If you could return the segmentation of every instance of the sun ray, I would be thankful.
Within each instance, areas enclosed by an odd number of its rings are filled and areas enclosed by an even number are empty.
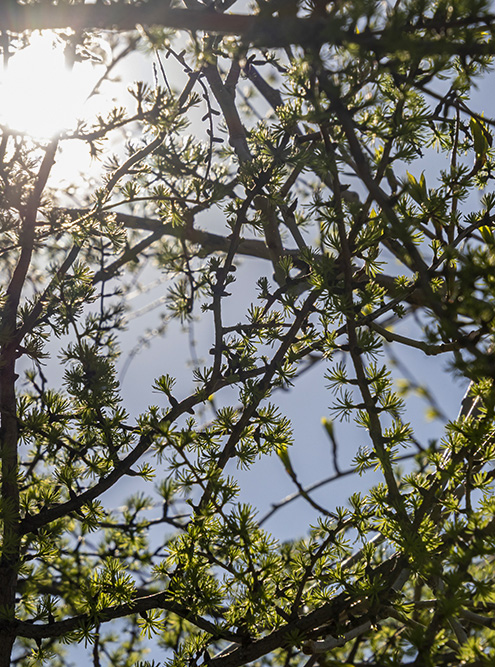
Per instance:
[[[83,113],[84,104],[92,86],[98,77],[97,68],[89,60],[78,62],[69,67],[66,62],[64,40],[51,30],[33,33],[29,39],[29,45],[15,52],[9,60],[6,68],[0,68],[0,122],[13,130],[29,134],[37,139],[48,138],[71,127]]]

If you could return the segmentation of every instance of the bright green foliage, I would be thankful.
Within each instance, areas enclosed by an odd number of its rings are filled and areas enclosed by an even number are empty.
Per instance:
[[[111,29],[137,8],[143,23],[130,32],[77,30],[71,39],[79,60],[108,56],[108,78],[125,53],[140,52],[154,67],[153,80],[132,85],[130,104],[41,141],[0,125],[0,372],[1,458],[0,665],[73,665],[70,644],[78,644],[77,664],[157,666],[196,667],[351,665],[481,666],[495,664],[494,388],[495,276],[494,118],[474,101],[477,87],[491,86],[495,15],[484,0],[334,0],[257,0],[243,19],[232,2],[163,4],[162,25],[146,25],[156,2],[120,1],[92,6]],[[165,336],[151,386],[158,403],[136,417],[122,399],[121,342],[143,265],[164,280],[159,322],[136,343],[131,358],[155,336]],[[268,456],[278,463],[297,494],[318,516],[300,539],[278,543],[256,511],[258,497],[241,502],[241,483]],[[309,453],[278,401],[284,391],[298,392],[300,376],[315,365],[324,368],[330,414],[322,416],[322,436],[331,453],[321,462],[326,496],[303,484],[299,465]],[[171,376],[167,326],[174,318],[187,327],[198,317],[209,324],[208,358],[184,368],[191,385]],[[80,140],[103,167],[75,186],[85,194],[77,204],[49,178],[64,144]],[[447,420],[430,384],[429,358],[442,355],[451,374],[471,383],[456,420]],[[255,257],[257,299],[245,302],[242,322],[226,316],[244,256]],[[433,419],[444,421],[442,442],[433,440],[410,409],[419,395]],[[86,3],[30,3],[70,17]],[[12,55],[25,45],[15,31],[2,33],[2,48]],[[332,484],[350,478],[348,503],[335,503]],[[37,8],[11,3],[10,21]],[[204,15],[208,31],[187,32]],[[61,380],[48,381],[54,364],[61,368]],[[344,448],[353,468],[338,465]],[[272,508],[270,517],[290,502],[290,497]],[[276,496],[276,489],[259,489],[259,496]],[[422,358],[413,374],[406,362]],[[154,661],[143,662],[151,646]]]

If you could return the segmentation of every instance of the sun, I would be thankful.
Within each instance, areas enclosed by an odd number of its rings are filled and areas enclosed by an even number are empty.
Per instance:
[[[17,51],[9,59],[8,66],[0,69],[0,123],[7,126],[12,130],[28,134],[39,139],[47,139],[74,126],[77,119],[82,116],[86,100],[98,78],[97,66],[88,61],[76,62],[70,69],[67,65],[64,53],[65,44],[59,36],[51,31],[41,31],[32,34],[29,39],[29,45]]]

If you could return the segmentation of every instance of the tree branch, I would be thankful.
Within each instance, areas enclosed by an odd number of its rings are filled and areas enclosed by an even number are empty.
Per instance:
[[[221,628],[210,621],[195,614],[187,607],[167,599],[167,591],[138,598],[127,604],[96,610],[90,614],[83,614],[69,618],[63,621],[37,625],[25,622],[17,622],[15,625],[18,636],[37,639],[59,637],[95,622],[102,623],[155,609],[162,609],[186,619],[199,628],[215,637],[233,642],[240,641],[245,638],[236,633]]]

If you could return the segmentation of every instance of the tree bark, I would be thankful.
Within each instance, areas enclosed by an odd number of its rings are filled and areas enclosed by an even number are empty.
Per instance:
[[[0,410],[1,424],[0,428],[1,450],[1,488],[3,508],[3,520],[2,553],[0,559],[0,629],[0,667],[8,667],[11,663],[11,653],[15,639],[15,635],[9,628],[10,622],[14,620],[15,602],[19,553],[19,492],[17,474],[18,463],[17,456],[18,428],[16,410],[15,385],[15,357],[11,350],[9,355],[0,371]]]
[[[16,32],[39,29],[62,29],[71,27],[76,30],[89,29],[97,29],[134,30],[137,24],[158,25],[179,29],[212,31],[216,33],[231,34],[241,34],[251,29],[256,20],[252,15],[236,14],[226,14],[208,10],[178,9],[167,8],[161,0],[157,2],[135,5],[116,3],[109,5],[97,4],[71,5],[25,5],[1,3],[0,10],[0,29]]]

